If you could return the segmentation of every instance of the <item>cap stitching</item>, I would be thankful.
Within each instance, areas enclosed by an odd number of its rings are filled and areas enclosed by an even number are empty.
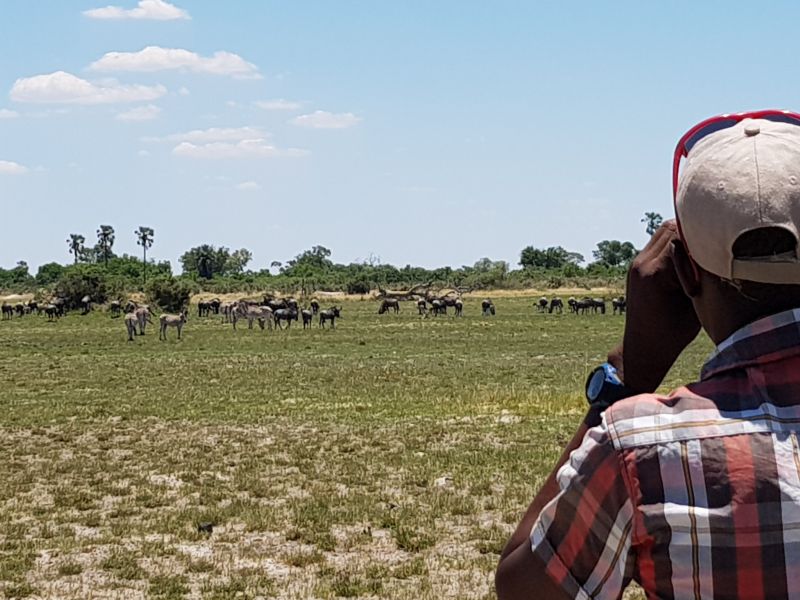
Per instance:
[[[756,201],[758,209],[759,220],[761,224],[763,224],[763,220],[761,200],[760,177],[756,140],[754,136],[753,141],[753,146],[755,166],[756,182]]]

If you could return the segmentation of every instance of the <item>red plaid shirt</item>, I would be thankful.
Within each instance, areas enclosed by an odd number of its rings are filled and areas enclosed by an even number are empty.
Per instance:
[[[530,535],[532,550],[546,561],[548,573],[574,598],[618,599],[631,579],[638,581],[651,599],[767,599],[800,598],[800,327],[800,308],[762,319],[742,329],[720,345],[703,369],[699,382],[678,389],[668,396],[645,395],[623,400],[606,411],[601,425],[589,431],[581,445],[557,474],[561,491],[542,512]]]

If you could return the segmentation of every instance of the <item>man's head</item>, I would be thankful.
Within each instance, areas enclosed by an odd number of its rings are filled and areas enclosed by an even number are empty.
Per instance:
[[[675,263],[683,286],[692,298],[701,323],[715,341],[720,341],[734,330],[760,317],[800,305],[800,125],[760,119],[746,119],[735,125],[712,133],[698,141],[689,152],[679,180],[676,197],[676,211],[683,247],[676,249]]]

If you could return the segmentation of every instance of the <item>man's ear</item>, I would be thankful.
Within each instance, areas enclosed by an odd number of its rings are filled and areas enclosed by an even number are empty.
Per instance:
[[[697,267],[689,256],[688,252],[682,240],[678,239],[672,241],[672,256],[677,276],[685,294],[691,298],[696,297],[700,294],[701,286]]]

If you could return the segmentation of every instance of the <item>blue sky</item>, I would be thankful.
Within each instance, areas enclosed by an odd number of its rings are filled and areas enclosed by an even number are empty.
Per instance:
[[[65,240],[72,231],[93,239],[99,223],[113,224],[117,232],[116,252],[138,253],[133,232],[140,224],[156,229],[152,256],[174,263],[183,251],[202,242],[252,250],[256,269],[287,259],[317,243],[332,248],[335,261],[346,262],[377,256],[384,262],[430,266],[471,264],[483,256],[516,264],[522,247],[560,245],[586,255],[603,239],[631,240],[639,248],[647,240],[640,219],[646,209],[671,214],[670,171],[674,142],[693,123],[712,114],[758,108],[800,108],[797,72],[799,5],[787,3],[753,11],[746,3],[602,3],[418,1],[399,2],[143,0],[94,0],[3,0],[0,44],[0,266],[70,260]]]

